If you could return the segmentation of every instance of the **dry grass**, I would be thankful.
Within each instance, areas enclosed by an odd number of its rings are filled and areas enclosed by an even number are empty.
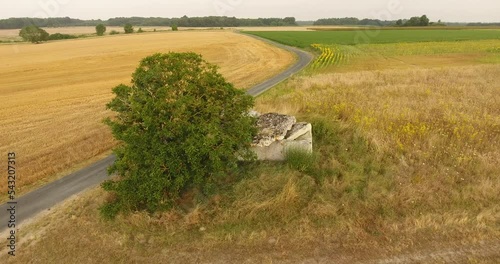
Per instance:
[[[492,216],[479,215],[477,220],[464,213],[451,213],[423,216],[398,223],[388,220],[382,221],[371,211],[357,211],[359,205],[347,203],[345,198],[340,198],[334,192],[343,193],[338,182],[326,183],[319,191],[311,178],[291,171],[286,174],[282,167],[280,172],[274,171],[262,172],[257,178],[245,180],[237,185],[236,197],[232,198],[225,195],[211,197],[206,205],[195,207],[189,212],[175,211],[152,215],[137,213],[108,222],[99,217],[98,208],[104,201],[105,193],[101,189],[95,188],[78,197],[68,200],[42,219],[20,229],[17,257],[7,259],[7,263],[63,263],[67,262],[90,263],[236,263],[261,263],[319,261],[326,263],[352,263],[356,261],[380,259],[424,250],[426,256],[436,252],[446,252],[445,257],[452,259],[454,252],[449,247],[459,253],[467,246],[477,246],[476,250],[466,254],[470,258],[491,261],[500,257],[496,251],[483,253],[483,249],[498,248],[500,242],[491,238],[499,235],[498,231],[488,227]],[[383,233],[375,234],[368,232],[370,226],[375,226]],[[467,234],[466,238],[457,234]]]
[[[500,151],[500,82],[497,77],[500,73],[500,65],[484,65],[449,68],[392,70],[329,74],[298,78],[279,91],[265,95],[259,102],[258,107],[264,111],[276,111],[294,114],[307,118],[319,117],[326,122],[341,122],[357,128],[365,135],[370,146],[387,157],[391,157],[395,167],[391,170],[389,193],[383,194],[383,200],[375,194],[372,202],[379,201],[378,209],[384,214],[400,216],[404,219],[404,230],[434,229],[439,230],[448,225],[476,223],[469,228],[490,227],[500,231],[497,220],[500,215],[499,199]],[[384,185],[373,178],[370,183],[377,189]],[[336,161],[323,160],[324,164]]]
[[[294,57],[289,53],[249,37],[229,32],[177,32],[108,37],[63,41],[41,44],[1,45],[0,86],[0,120],[2,120],[0,146],[0,153],[17,152],[18,160],[18,190],[24,190],[28,186],[40,181],[47,181],[47,178],[109,150],[114,144],[109,129],[100,122],[109,114],[104,105],[112,98],[111,89],[121,83],[128,83],[140,59],[156,52],[183,51],[192,51],[200,53],[209,61],[219,65],[224,76],[238,87],[246,88],[279,72],[294,61]],[[6,186],[2,183],[0,188],[2,192],[6,190]],[[0,168],[5,170],[5,162]]]

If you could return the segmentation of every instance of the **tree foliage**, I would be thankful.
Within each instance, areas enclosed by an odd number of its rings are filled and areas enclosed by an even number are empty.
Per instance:
[[[58,40],[71,39],[75,39],[79,37],[77,36],[69,34],[55,33],[54,34],[50,34],[47,40]]]
[[[172,18],[150,17],[146,18],[140,17],[122,17],[112,18],[104,21],[100,20],[87,20],[73,19],[68,17],[58,18],[18,18],[0,19],[0,29],[19,29],[25,26],[32,25],[36,25],[40,27],[54,27],[77,26],[96,26],[101,23],[107,26],[121,26],[128,24],[144,27],[147,26],[171,26],[175,24],[181,27],[232,27],[255,26],[292,26],[297,25],[294,17],[280,18],[241,18],[222,16],[196,17],[189,17],[185,16],[180,18]]]
[[[134,29],[132,25],[128,23],[129,24],[125,24],[124,29],[125,33],[128,34],[133,33],[134,31]]]
[[[430,22],[426,15],[419,17],[413,17],[408,20],[404,21],[401,19],[392,21],[390,20],[386,20],[384,21],[376,19],[370,19],[366,18],[361,20],[355,17],[335,18],[318,19],[318,20],[314,22],[314,25],[353,25],[376,26],[389,26],[393,25],[400,26],[429,26]]]
[[[404,26],[414,27],[417,26],[429,26],[430,21],[426,15],[424,15],[420,17],[412,17],[404,23]]]
[[[346,17],[344,18],[329,18],[319,19],[312,24],[315,25],[358,25],[383,26],[387,26],[393,24],[393,21],[384,21],[376,19],[370,19],[366,18],[361,20],[357,18],[353,17]]]
[[[421,16],[419,20],[420,24],[420,26],[428,26],[430,22],[429,18],[425,15],[424,15],[422,16]]]
[[[39,43],[43,41],[45,41],[49,38],[49,34],[44,30],[34,25],[30,25],[32,26],[27,26],[22,28],[19,33],[19,36],[23,38],[23,40],[32,42],[33,43]]]
[[[103,36],[106,31],[106,26],[103,24],[98,24],[96,27],[96,34],[99,36]]]
[[[131,86],[119,85],[112,90],[116,96],[106,107],[117,113],[115,117],[105,121],[111,127],[114,137],[122,143],[114,151],[117,159],[108,172],[119,174],[119,180],[106,182],[102,185],[104,189],[114,193],[116,200],[104,206],[101,211],[105,215],[112,217],[121,210],[146,210],[151,212],[171,207],[182,191],[194,187],[204,190],[224,179],[229,171],[236,169],[238,157],[250,158],[252,154],[248,148],[256,131],[254,125],[255,119],[245,114],[253,105],[253,98],[226,81],[215,66],[204,61],[200,55],[193,53],[170,53],[166,54],[156,54],[143,59],[133,75]]]
[[[59,27],[82,26],[95,26],[96,24],[101,22],[101,20],[86,20],[74,19],[67,17],[63,17],[55,18],[49,17],[51,18],[16,18],[0,19],[0,29],[20,29],[26,26],[35,25],[39,27]]]

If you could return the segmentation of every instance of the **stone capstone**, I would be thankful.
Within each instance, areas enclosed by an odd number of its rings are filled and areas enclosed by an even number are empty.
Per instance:
[[[254,140],[254,144],[258,146],[265,147],[270,146],[273,142],[278,141],[284,139],[288,132],[296,122],[295,117],[291,116],[274,113],[269,113],[258,116],[257,122],[258,134]]]
[[[257,122],[258,133],[253,142],[252,149],[256,154],[259,160],[269,160],[280,161],[285,160],[285,155],[288,150],[293,149],[299,149],[312,153],[312,126],[310,123],[302,122],[297,123],[295,117],[276,113],[265,113],[267,114],[258,115]]]
[[[312,137],[312,125],[309,123],[304,122],[300,122],[293,125],[291,129],[288,131],[286,137],[285,135],[285,139],[290,140],[295,140],[309,133],[311,134],[310,136]]]

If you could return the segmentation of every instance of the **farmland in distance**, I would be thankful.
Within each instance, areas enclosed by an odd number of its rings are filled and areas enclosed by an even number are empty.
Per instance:
[[[393,43],[416,42],[456,41],[473,40],[500,39],[500,30],[496,29],[466,30],[391,30],[364,29],[362,30],[323,31],[308,31],[304,32],[300,31],[296,32],[286,31],[272,31],[268,32],[246,31],[245,33],[256,35],[288,45],[295,46],[302,48],[306,48],[313,44],[334,44],[353,45],[367,43]]]

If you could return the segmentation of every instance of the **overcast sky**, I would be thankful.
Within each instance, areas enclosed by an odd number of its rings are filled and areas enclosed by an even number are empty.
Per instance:
[[[209,0],[169,0],[165,1],[157,0],[0,0],[3,6],[0,10],[0,18],[19,17],[67,17],[86,19],[106,19],[114,17],[127,17],[131,16],[152,17],[168,17],[221,15],[245,18],[294,16],[299,20],[315,20],[319,18],[343,17],[373,18],[387,20],[391,20],[426,14],[433,21],[441,20],[452,22],[500,22],[500,0],[349,0]]]

